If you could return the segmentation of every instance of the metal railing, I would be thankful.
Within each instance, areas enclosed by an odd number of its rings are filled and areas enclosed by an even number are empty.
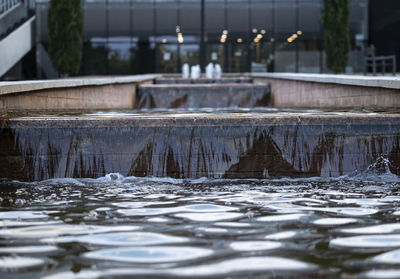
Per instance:
[[[0,16],[5,13],[9,10],[13,8],[13,7],[21,2],[21,0],[0,0]]]

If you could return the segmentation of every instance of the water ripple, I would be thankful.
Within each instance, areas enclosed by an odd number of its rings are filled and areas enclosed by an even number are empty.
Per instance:
[[[85,253],[83,257],[99,260],[114,261],[134,263],[153,263],[176,262],[191,260],[209,256],[213,254],[213,250],[202,248],[187,247],[163,246],[157,247],[153,247],[122,248],[120,248],[99,250],[91,252]]]
[[[346,237],[334,239],[330,241],[330,247],[345,248],[382,248],[386,249],[389,248],[400,247],[400,234],[393,234],[389,235],[374,235],[360,236]]]

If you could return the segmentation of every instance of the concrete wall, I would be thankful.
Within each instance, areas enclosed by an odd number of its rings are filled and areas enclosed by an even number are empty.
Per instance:
[[[0,77],[2,76],[10,69],[28,53],[32,49],[33,43],[33,33],[35,22],[35,18],[32,18],[17,29],[2,40],[0,42]]]
[[[400,77],[372,77],[349,75],[326,75],[304,74],[264,73],[266,74],[251,74],[257,84],[267,84],[271,86],[271,103],[273,107],[306,108],[341,108],[345,109],[362,108],[396,108],[400,107]]]
[[[96,78],[74,79],[39,81],[9,82],[4,82],[0,83],[0,111],[21,110],[77,110],[84,109],[88,110],[95,109],[135,109],[136,89],[139,84],[152,82],[158,75],[141,75],[137,76],[114,78]]]

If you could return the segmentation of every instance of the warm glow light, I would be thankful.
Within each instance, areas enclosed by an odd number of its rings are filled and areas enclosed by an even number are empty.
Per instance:
[[[258,34],[257,37],[259,39],[261,39],[263,36],[260,34]]]
[[[292,37],[292,38],[297,39],[298,37],[298,35],[297,34],[293,34]]]
[[[226,35],[228,34],[228,30],[223,30],[223,34]]]
[[[227,37],[228,36],[224,34],[220,37],[223,39],[226,39]]]
[[[242,43],[243,41],[243,39],[242,38],[238,38],[237,41],[238,43]]]
[[[221,43],[225,43],[227,41],[225,39],[221,39],[220,41]]]
[[[298,30],[297,33],[298,35],[302,35],[302,31],[300,30]]]
[[[262,33],[260,34],[264,34],[262,35],[266,34],[266,30],[264,29],[263,28],[260,32]]]
[[[165,39],[162,39],[162,43],[165,43],[163,44],[167,43],[167,39],[163,38]]]
[[[293,39],[292,38],[288,38],[287,40],[289,43],[293,42]]]
[[[254,43],[259,43],[259,39],[255,38],[254,41]]]
[[[253,33],[257,33],[259,31],[255,28],[253,28],[252,31]]]

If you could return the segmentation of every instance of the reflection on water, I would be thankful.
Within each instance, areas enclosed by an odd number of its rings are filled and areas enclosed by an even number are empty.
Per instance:
[[[6,180],[0,181],[0,278],[7,278],[191,278],[244,278],[356,278],[360,277],[377,278],[395,278],[399,273],[396,266],[400,263],[399,188],[399,180],[387,170],[383,175],[371,177],[367,173],[335,179],[313,178],[295,179],[240,180],[206,179],[188,180],[184,179],[125,177],[119,174],[112,174],[96,179],[57,179],[28,183]]]

